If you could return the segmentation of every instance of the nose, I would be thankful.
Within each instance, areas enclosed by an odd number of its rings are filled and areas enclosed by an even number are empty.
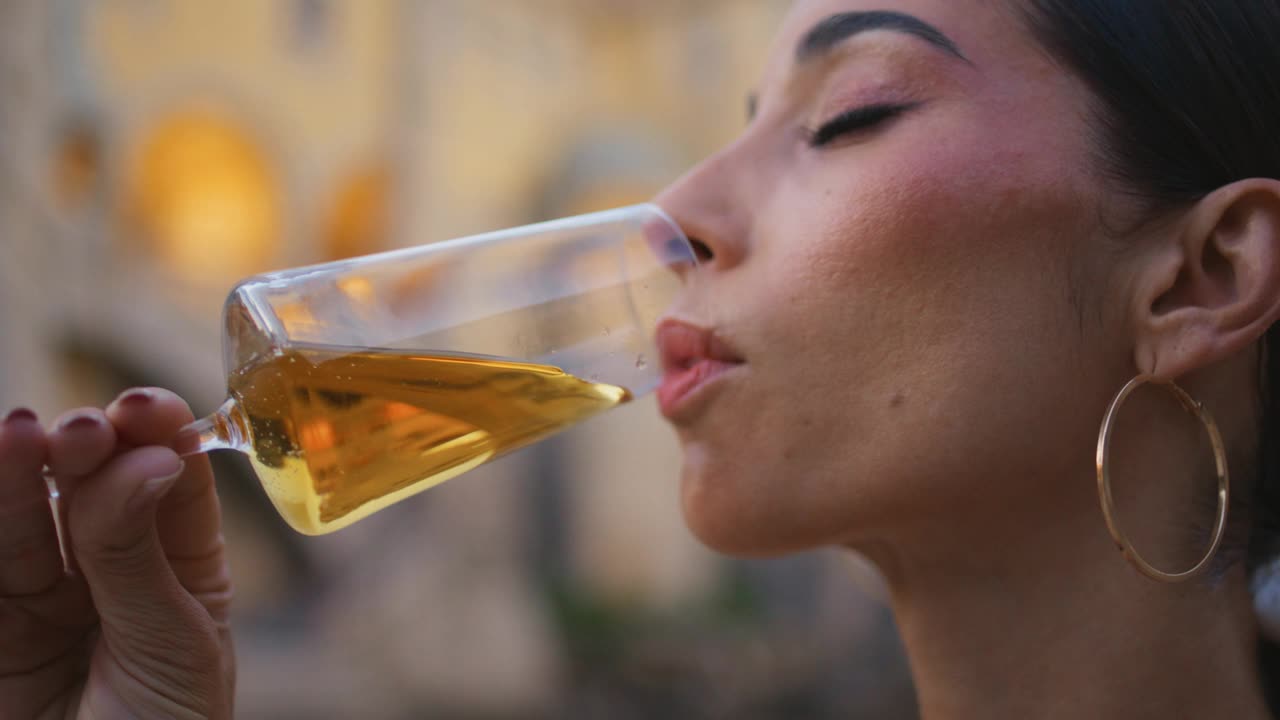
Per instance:
[[[745,204],[739,201],[739,186],[732,173],[730,151],[727,149],[699,164],[661,192],[654,200],[682,229],[693,247],[701,268],[717,271],[727,270],[741,263],[747,255],[749,225]]]

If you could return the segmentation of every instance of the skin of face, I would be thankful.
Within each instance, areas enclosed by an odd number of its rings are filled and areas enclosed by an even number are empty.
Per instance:
[[[1121,313],[1115,311],[1117,243],[1104,232],[1104,218],[1119,210],[1096,169],[1085,88],[1044,54],[1006,3],[941,0],[811,0],[797,3],[784,21],[754,95],[754,114],[738,139],[678,180],[657,199],[711,253],[675,315],[711,330],[746,361],[701,390],[695,408],[673,419],[685,453],[680,492],[687,522],[702,541],[719,550],[740,555],[770,555],[830,544],[870,545],[904,532],[981,532],[1005,526],[1012,506],[1022,518],[1053,511],[1064,475],[1089,488],[1100,410],[1133,364]],[[823,54],[797,61],[796,45],[818,23],[834,14],[885,9],[913,15],[947,34],[964,59],[909,33],[883,28],[848,37]],[[811,147],[811,132],[847,110],[878,104],[906,106],[898,115]]]

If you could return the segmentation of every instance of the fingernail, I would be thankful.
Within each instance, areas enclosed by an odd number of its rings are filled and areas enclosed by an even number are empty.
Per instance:
[[[62,431],[76,430],[77,431],[97,428],[102,426],[102,420],[95,414],[87,412],[76,412],[59,420],[55,426],[57,430]]]
[[[175,435],[169,446],[172,450],[180,456],[198,453],[200,449],[200,435],[199,431],[188,427],[184,427]]]
[[[129,501],[132,510],[136,510],[143,506],[156,501],[163,497],[172,487],[185,468],[185,462],[178,460],[177,470],[168,475],[147,479]]]
[[[20,422],[32,422],[37,421],[37,415],[30,409],[23,407],[19,407],[10,411],[3,420],[5,424]]]
[[[134,408],[140,408],[150,404],[154,399],[153,393],[145,389],[132,389],[121,394],[116,400],[117,403],[123,406]]]

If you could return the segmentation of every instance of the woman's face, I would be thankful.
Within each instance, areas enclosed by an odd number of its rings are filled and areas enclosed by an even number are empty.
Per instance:
[[[978,527],[1006,515],[1011,502],[1024,514],[1054,501],[1048,478],[1078,471],[1086,489],[1090,480],[1092,443],[1113,376],[1129,360],[1108,307],[1109,259],[1099,226],[1103,195],[1091,161],[1084,88],[1043,54],[1009,3],[990,0],[808,0],[797,3],[784,23],[752,101],[752,116],[742,136],[666,190],[658,200],[712,256],[698,269],[676,317],[716,337],[668,342],[670,380],[660,399],[685,448],[682,495],[687,522],[706,543],[730,553],[768,554],[832,543],[868,543],[903,530],[962,520]],[[739,361],[701,385],[681,371],[709,346]]]

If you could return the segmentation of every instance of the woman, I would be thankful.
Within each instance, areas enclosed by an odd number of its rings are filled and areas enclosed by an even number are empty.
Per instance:
[[[1280,311],[1280,83],[1280,4],[1208,0],[802,0],[792,9],[773,48],[742,136],[658,198],[684,227],[705,259],[675,322],[698,342],[668,344],[670,366],[701,366],[699,382],[672,382],[659,399],[684,444],[683,505],[688,523],[706,543],[727,553],[765,556],[838,543],[875,560],[887,578],[926,718],[1268,718],[1250,583],[1253,569],[1270,559],[1280,468],[1269,436],[1277,419],[1276,355],[1263,352]],[[12,412],[0,433],[1,607],[0,705],[15,717],[227,717],[233,671],[225,622],[229,591],[209,466],[202,456],[182,463],[162,445],[191,415],[172,393],[131,390],[104,410],[76,409],[44,431],[29,411]],[[52,525],[43,511],[45,463],[71,498],[68,523],[80,575],[63,578]],[[1098,493],[1094,453],[1105,417],[1115,424],[1102,450],[1115,493]],[[1176,387],[1211,411],[1213,420],[1183,412]],[[1227,478],[1232,501],[1221,543],[1216,522]]]

